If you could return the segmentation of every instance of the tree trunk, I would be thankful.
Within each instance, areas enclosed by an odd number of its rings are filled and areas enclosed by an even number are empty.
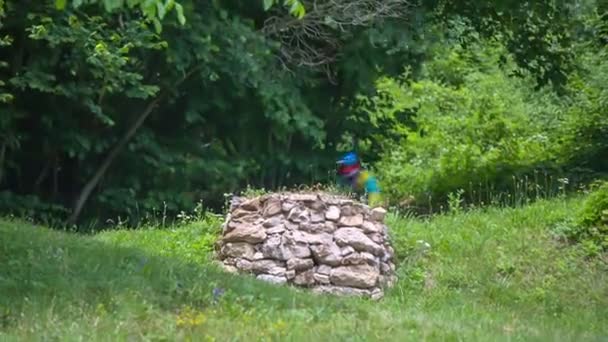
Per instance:
[[[6,152],[6,143],[3,143],[1,148],[0,149],[0,186],[2,183],[3,177],[4,163]]]
[[[83,208],[90,196],[92,192],[99,183],[113,162],[129,141],[143,124],[149,115],[153,112],[156,107],[165,97],[165,93],[163,93],[150,103],[129,128],[110,152],[104,159],[99,167],[92,177],[85,185],[76,199],[72,213],[68,219],[67,224],[75,224],[80,216]],[[176,88],[182,83],[190,77],[199,67],[195,67],[183,76],[173,87],[174,90]]]
[[[68,224],[74,224],[78,219],[84,206],[93,190],[98,184],[110,166],[128,142],[133,136],[156,107],[160,101],[160,97],[150,103],[112,149],[108,155],[104,159],[100,166],[91,178],[85,185],[81,191],[76,201],[71,215],[68,220]]]
[[[40,174],[37,178],[34,184],[34,187],[33,192],[38,195],[40,188],[41,185],[47,177],[48,174],[51,168],[51,166],[53,159],[51,158],[47,158],[47,159],[42,170]]]

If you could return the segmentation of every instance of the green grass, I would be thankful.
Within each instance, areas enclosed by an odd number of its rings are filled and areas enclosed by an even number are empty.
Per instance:
[[[438,217],[429,220],[389,218],[398,258],[399,283],[380,302],[312,295],[304,291],[262,283],[248,277],[225,274],[213,266],[208,256],[218,229],[218,219],[190,223],[171,229],[123,230],[84,236],[60,232],[14,220],[0,220],[0,340],[118,341],[123,340],[219,340],[367,341],[371,340],[506,341],[517,340],[536,341],[599,341],[608,339],[608,268],[604,256],[588,258],[583,245],[566,245],[554,236],[554,227],[567,221],[582,203],[580,198],[538,202],[522,209],[494,208]],[[214,287],[225,291],[216,301],[213,294]],[[424,241],[431,245],[425,250]]]

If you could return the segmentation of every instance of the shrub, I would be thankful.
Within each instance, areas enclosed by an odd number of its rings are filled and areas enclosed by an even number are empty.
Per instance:
[[[465,200],[472,196],[472,189],[487,185],[499,189],[513,187],[513,176],[519,174],[532,174],[537,167],[553,167],[557,146],[553,135],[556,131],[554,119],[561,110],[558,101],[552,93],[543,90],[535,91],[532,78],[510,76],[517,68],[506,58],[508,54],[500,43],[487,41],[468,44],[466,49],[457,43],[451,45],[441,44],[433,54],[434,58],[424,63],[422,75],[414,79],[407,73],[399,79],[384,77],[377,82],[377,96],[363,99],[363,111],[371,117],[370,122],[392,120],[393,133],[398,132],[401,138],[382,143],[389,147],[376,166],[385,190],[393,201],[400,200],[413,196],[420,204],[431,200],[445,202],[449,194],[462,189],[466,191]]]
[[[606,86],[608,82],[608,63],[604,62],[608,59],[608,47],[597,51],[590,51],[580,54],[577,58],[581,66],[579,71],[571,76],[568,86],[570,105],[563,121],[560,134],[561,148],[560,154],[564,164],[571,165],[578,170],[591,173],[591,177],[608,173],[608,159],[604,157],[608,152],[608,92]]]
[[[575,241],[583,243],[595,249],[604,251],[608,250],[608,182],[602,182],[595,185],[594,189],[586,200],[582,208],[579,212],[575,224],[575,228],[569,231],[569,238]]]

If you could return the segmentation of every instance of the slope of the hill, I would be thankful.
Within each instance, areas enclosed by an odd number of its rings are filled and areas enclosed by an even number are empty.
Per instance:
[[[218,230],[219,219],[209,219],[170,229],[123,230],[103,233],[91,237],[59,232],[13,220],[0,220],[0,340],[185,340],[238,340],[245,341],[269,339],[294,340],[419,340],[606,340],[608,336],[608,275],[605,257],[587,258],[583,247],[565,245],[554,235],[555,227],[563,224],[580,204],[580,199],[558,200],[538,202],[522,209],[490,209],[437,217],[427,221],[391,217],[389,221],[397,254],[399,281],[381,302],[316,296],[303,291],[262,283],[247,277],[224,274],[211,264],[208,255]]]

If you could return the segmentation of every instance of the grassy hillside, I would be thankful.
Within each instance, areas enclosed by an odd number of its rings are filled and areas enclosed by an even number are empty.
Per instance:
[[[438,217],[429,220],[389,218],[398,258],[400,282],[380,302],[309,295],[304,291],[265,284],[244,276],[232,276],[217,270],[207,258],[220,223],[217,217],[169,229],[123,230],[88,236],[59,232],[13,220],[0,220],[0,340],[232,340],[319,340],[323,338],[352,341],[375,340],[571,340],[608,340],[608,269],[605,257],[588,258],[584,247],[565,245],[557,233],[581,204],[581,199],[557,200],[538,202],[523,209],[489,209]]]

